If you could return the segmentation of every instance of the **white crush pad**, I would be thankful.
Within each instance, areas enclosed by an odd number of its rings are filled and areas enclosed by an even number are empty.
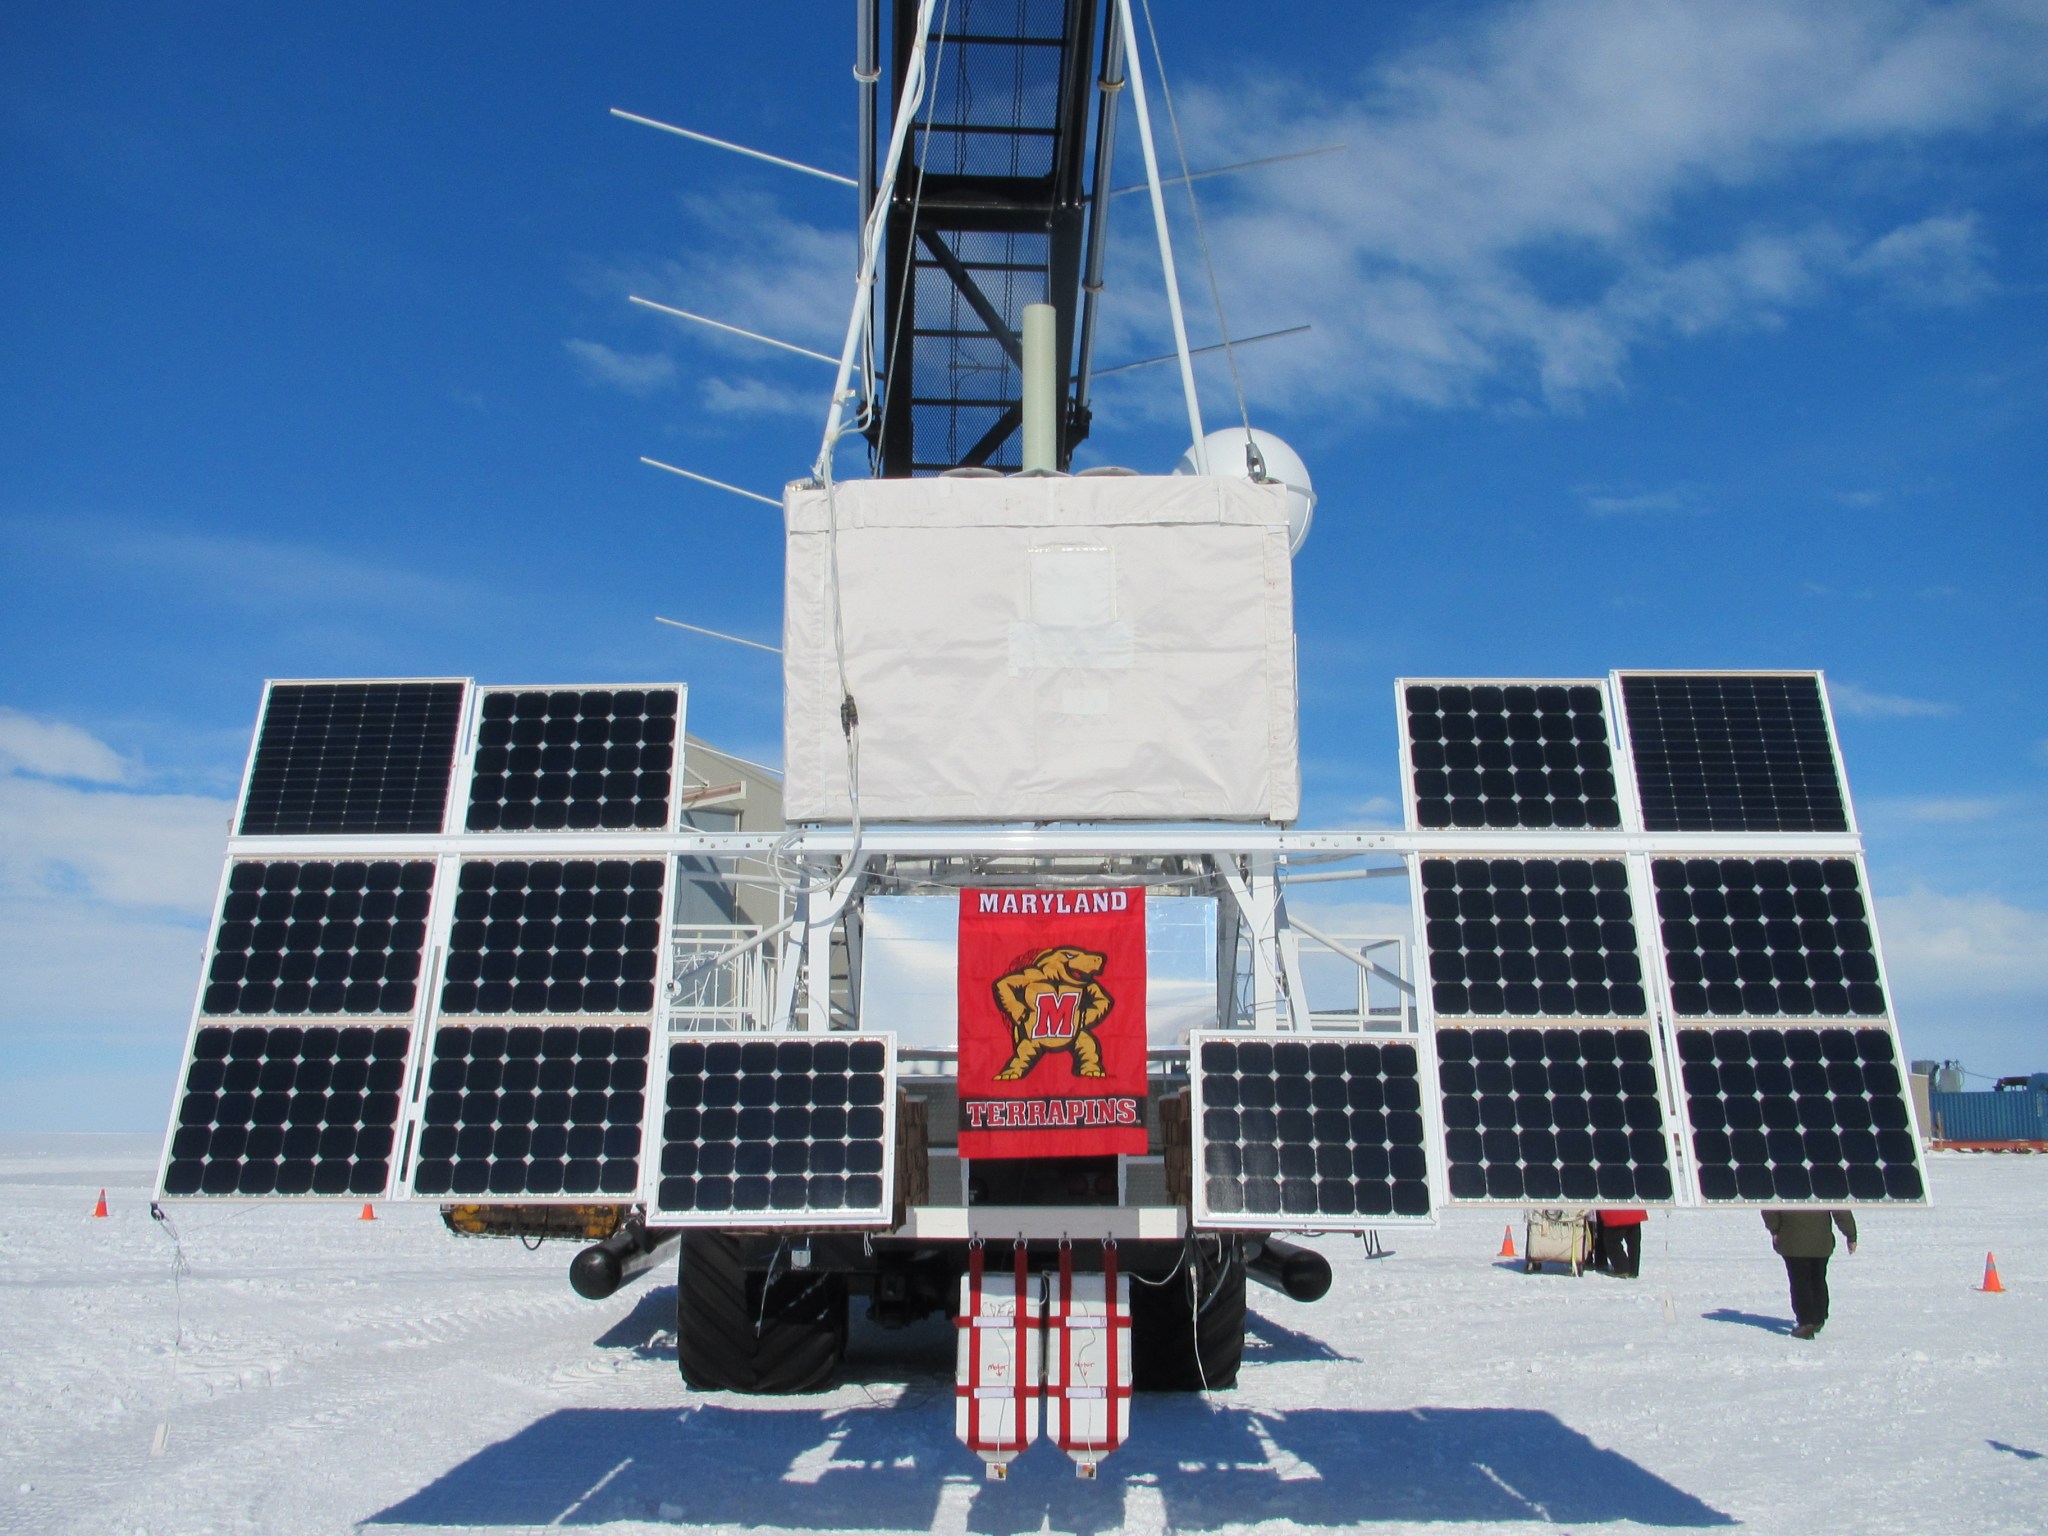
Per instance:
[[[1063,1251],[1060,1273],[1054,1278],[1046,1322],[1045,1409],[1047,1436],[1073,1459],[1080,1476],[1093,1479],[1098,1462],[1128,1439],[1132,1384],[1130,1278],[1115,1271],[1114,1248],[1107,1250],[1104,1274],[1074,1274],[1069,1253]],[[1114,1296],[1114,1309],[1105,1301]]]
[[[1023,1269],[1021,1248],[1013,1272],[984,1273],[983,1249],[975,1248],[962,1283],[956,1375],[956,1432],[960,1440],[986,1462],[990,1478],[1005,1478],[1009,1461],[1038,1437],[1040,1413],[1041,1309],[1038,1280]]]
[[[1215,476],[872,479],[786,491],[784,814],[790,822],[845,821],[850,814],[838,642],[843,636],[845,688],[858,706],[860,812],[869,820],[1294,819],[1300,794],[1286,488]]]

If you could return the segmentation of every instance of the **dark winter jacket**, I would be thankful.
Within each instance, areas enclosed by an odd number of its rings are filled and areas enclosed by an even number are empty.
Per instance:
[[[1838,1228],[1852,1246],[1857,1242],[1857,1228],[1853,1213],[1844,1210],[1808,1209],[1787,1210],[1773,1209],[1762,1211],[1763,1221],[1772,1234],[1775,1251],[1786,1258],[1826,1258],[1834,1252],[1834,1230]]]

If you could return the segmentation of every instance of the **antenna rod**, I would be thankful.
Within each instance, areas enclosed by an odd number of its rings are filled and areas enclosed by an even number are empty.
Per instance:
[[[656,615],[656,622],[777,655],[783,654],[779,648],[715,630]]]
[[[1287,152],[1217,167],[1191,171],[1185,175],[1166,178],[1166,185],[1178,184],[1226,175],[1279,163],[1344,151],[1349,146],[1341,144],[1300,151]],[[1145,190],[1147,184],[1141,182],[1114,188],[1109,195],[1115,197]]]
[[[1204,433],[1174,261],[1156,152],[1150,122],[1136,35],[1129,0],[1115,0],[1121,17],[1126,62],[1146,169],[1165,284],[1192,438],[1190,454],[1198,474],[1209,474]]]
[[[611,115],[760,161],[851,187],[859,185],[853,178],[810,166],[616,108],[611,108]]]
[[[667,472],[771,506],[780,507],[781,503],[770,497],[641,455],[640,462]]]
[[[1233,338],[1230,342],[1211,344],[1192,349],[1192,355],[1200,355],[1222,351],[1229,347],[1243,347],[1257,342],[1308,332],[1312,327],[1306,323],[1270,332],[1246,337]],[[1172,360],[1179,354],[1169,353],[1097,370],[1096,376],[1101,377],[1154,365]]]
[[[827,363],[837,363],[835,357],[691,312],[633,295],[628,295],[629,302],[660,312]]]

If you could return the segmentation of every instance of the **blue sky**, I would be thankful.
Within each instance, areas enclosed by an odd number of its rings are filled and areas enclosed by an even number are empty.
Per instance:
[[[779,631],[780,534],[772,510],[640,466],[643,453],[771,493],[815,455],[829,371],[628,306],[630,291],[835,351],[850,297],[852,194],[610,119],[614,105],[845,171],[853,167],[852,7],[764,0],[751,6],[13,5],[0,15],[0,281],[0,656],[0,1127],[154,1128],[170,1093],[234,789],[264,676],[471,675],[496,682],[684,678],[695,731],[750,756],[780,756],[774,660],[656,626],[656,612],[767,640]],[[1824,667],[1831,677],[1909,1051],[1999,1073],[2048,1067],[2048,736],[2041,520],[2048,411],[2048,6],[2037,1],[1366,6],[1330,4],[1156,6],[1176,105],[1197,165],[1342,143],[1344,152],[1201,184],[1207,232],[1233,331],[1315,328],[1242,354],[1253,417],[1305,454],[1322,500],[1296,574],[1308,825],[1382,825],[1398,815],[1391,679],[1407,674],[1585,675],[1617,667]],[[1165,468],[1185,437],[1171,368],[1103,380],[1088,461]],[[1168,345],[1142,200],[1118,202],[1101,362],[1151,356]],[[1217,333],[1185,211],[1179,249],[1198,342]],[[1227,372],[1203,368],[1211,423],[1235,414]]]

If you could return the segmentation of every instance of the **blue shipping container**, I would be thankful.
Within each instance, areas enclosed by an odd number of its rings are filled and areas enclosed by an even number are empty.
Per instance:
[[[1929,1097],[1932,1125],[1924,1128],[1938,1139],[1954,1141],[2048,1141],[2048,1092],[2030,1091],[1931,1093]]]

